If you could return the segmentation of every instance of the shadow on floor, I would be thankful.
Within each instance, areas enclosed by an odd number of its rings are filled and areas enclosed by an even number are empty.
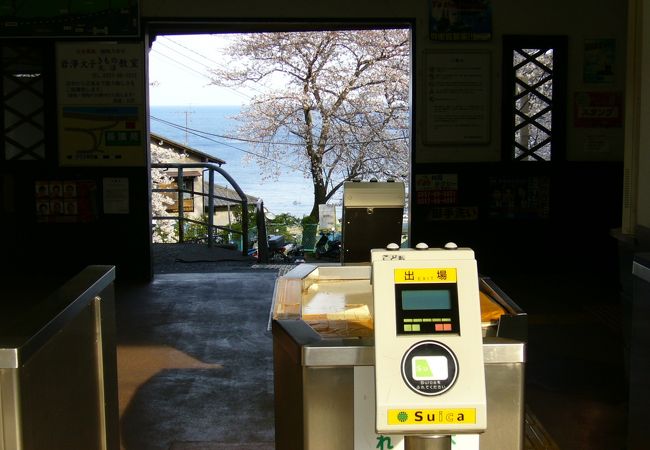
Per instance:
[[[205,249],[197,249],[192,255],[163,261],[153,282],[147,285],[118,287],[117,306],[120,407],[124,450],[265,450],[273,448],[272,336],[267,328],[275,280],[281,267],[256,265],[254,260],[209,252],[207,260]],[[534,271],[528,276],[511,277],[506,272],[489,275],[530,317],[526,370],[527,449],[598,450],[616,450],[625,448],[627,405],[627,389],[620,317],[620,302],[615,284],[603,282],[594,274]]]
[[[273,441],[273,403],[272,338],[267,326],[277,271],[249,270],[245,272],[161,274],[151,284],[119,293],[117,308],[118,338],[118,368],[123,450],[201,449],[210,442],[237,444],[266,443]]]

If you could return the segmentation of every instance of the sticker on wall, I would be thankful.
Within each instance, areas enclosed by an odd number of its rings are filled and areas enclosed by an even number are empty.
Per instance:
[[[37,180],[35,184],[35,207],[36,221],[42,223],[84,223],[93,221],[97,218],[96,201],[96,182],[89,180]]]

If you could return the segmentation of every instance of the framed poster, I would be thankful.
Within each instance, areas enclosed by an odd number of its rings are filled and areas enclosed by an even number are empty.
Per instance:
[[[483,41],[490,40],[492,32],[491,27],[491,0],[430,0],[430,16],[429,20],[430,38],[437,41]]]
[[[616,51],[616,43],[615,39],[588,39],[584,41],[584,56],[583,81],[586,83],[610,84],[614,82],[615,76],[614,70]]]
[[[59,164],[63,166],[144,166],[146,162],[146,152],[144,76],[144,51],[141,43],[91,42],[65,42],[57,44],[57,57]]]
[[[426,110],[425,143],[434,145],[443,144],[485,144],[490,142],[490,53],[482,51],[431,51],[426,54],[425,60],[427,101]]]

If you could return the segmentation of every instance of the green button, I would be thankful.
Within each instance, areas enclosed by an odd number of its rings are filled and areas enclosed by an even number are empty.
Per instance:
[[[412,331],[412,329],[413,325],[404,325],[404,331]]]
[[[432,321],[435,322],[441,322],[441,319],[439,318],[433,318]]]
[[[423,321],[422,319],[418,318],[414,319],[413,318],[413,322],[420,323]]]
[[[420,331],[420,325],[418,324],[414,324],[412,327],[412,331]]]
[[[409,318],[403,320],[405,321],[403,322],[408,323],[413,322],[413,319],[407,319]]]
[[[432,319],[430,318],[425,318],[421,320],[424,322],[432,322]]]
[[[442,318],[442,320],[441,318],[442,322],[451,322],[451,318]]]

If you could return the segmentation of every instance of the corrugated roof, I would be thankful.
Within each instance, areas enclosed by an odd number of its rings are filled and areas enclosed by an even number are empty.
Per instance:
[[[225,206],[233,203],[223,199],[231,199],[235,201],[240,201],[240,197],[234,189],[229,188],[225,186],[214,184],[214,194],[220,198],[215,198],[215,206]],[[246,197],[249,204],[256,204],[259,198],[246,194]],[[204,181],[204,192],[208,192],[209,188],[209,183]]]

